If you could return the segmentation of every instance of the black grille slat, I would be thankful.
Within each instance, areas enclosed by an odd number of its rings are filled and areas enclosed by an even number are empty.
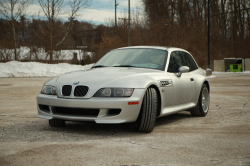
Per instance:
[[[87,93],[89,88],[86,86],[76,86],[74,92],[74,96],[84,97]]]
[[[70,85],[64,85],[62,88],[62,95],[65,96],[70,96],[71,94],[72,86]]]
[[[84,88],[83,87],[83,90],[86,94],[88,90],[89,89]]]
[[[79,89],[82,94],[86,94],[85,88],[84,90],[82,87],[79,87]]]
[[[77,89],[75,89],[74,94],[74,96],[80,96],[79,90]]]
[[[80,88],[78,88],[80,87],[76,88],[76,92],[78,96],[83,96],[80,94],[85,94],[83,93],[82,93]]]
[[[79,96],[80,95],[77,89],[75,89],[74,94],[75,96]]]
[[[86,94],[85,88],[80,86],[77,88],[81,94]]]
[[[59,113],[57,114],[73,115],[88,116],[93,116],[97,117],[98,115],[100,110],[99,109],[95,109],[81,108],[76,108],[60,107],[54,107],[53,112],[55,114]]]

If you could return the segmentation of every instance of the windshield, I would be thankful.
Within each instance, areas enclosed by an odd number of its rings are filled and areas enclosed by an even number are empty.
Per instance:
[[[118,49],[120,50],[115,50],[108,53],[99,60],[92,68],[103,67],[130,67],[147,68],[161,70],[165,70],[165,66],[167,58],[167,51],[163,50],[151,49]]]

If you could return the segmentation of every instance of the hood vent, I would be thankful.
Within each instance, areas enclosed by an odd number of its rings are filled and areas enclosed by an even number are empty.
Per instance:
[[[74,96],[83,97],[86,95],[89,89],[87,86],[76,86],[74,92]]]

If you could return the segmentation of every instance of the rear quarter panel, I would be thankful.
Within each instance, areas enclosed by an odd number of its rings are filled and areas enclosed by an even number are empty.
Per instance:
[[[195,91],[192,101],[196,103],[197,103],[197,102],[199,98],[200,93],[202,86],[203,85],[205,81],[207,81],[206,77],[204,76],[200,68],[194,71],[190,72],[193,76],[195,80]]]

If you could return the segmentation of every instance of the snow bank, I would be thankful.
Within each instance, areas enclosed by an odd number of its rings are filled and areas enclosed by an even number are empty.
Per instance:
[[[236,72],[216,72],[212,71],[212,74],[243,74],[241,73],[245,74],[250,73],[250,71]],[[204,76],[206,76],[206,78],[215,78],[216,76],[215,75],[207,76],[206,75],[206,70],[205,70],[201,68],[200,68]]]
[[[205,70],[201,68],[200,69],[205,77],[208,78],[215,78],[217,76],[212,75],[210,76],[206,76],[206,70]],[[213,72],[211,73],[213,74]]]
[[[4,63],[0,63],[0,77],[51,77],[60,75],[68,72],[80,70],[86,70],[92,67],[93,64],[85,65],[86,66],[67,64],[68,63],[52,64],[47,64],[36,62],[27,62],[9,61],[11,62]]]
[[[80,70],[86,70],[92,67],[93,65],[94,64],[84,65],[86,66],[67,64],[68,63],[51,64],[47,64],[36,62],[29,62],[9,61],[11,62],[4,63],[0,63],[0,77],[51,77],[60,75],[68,72]],[[231,74],[234,72],[213,72],[213,74],[227,74]],[[206,77],[208,78],[212,78],[217,77],[213,75]],[[202,69],[203,74],[205,75],[206,71]],[[247,72],[242,72],[245,73],[250,73],[250,71],[245,71]],[[235,74],[239,73],[243,73],[241,72],[235,72]]]
[[[213,72],[211,73],[220,74],[241,74],[244,73],[242,74],[246,73],[250,73],[250,71],[245,71],[241,72]]]
[[[206,76],[206,78],[215,78],[217,76],[213,75],[209,75],[211,76]]]
[[[48,53],[45,52],[45,49],[41,48],[36,48],[35,46],[36,52],[37,53],[31,52],[30,53],[30,48],[25,46],[21,46],[20,48],[17,48],[18,59],[21,60],[35,60],[36,58],[36,57],[40,59],[46,59]],[[77,59],[80,60],[85,57],[88,56],[93,57],[91,56],[95,53],[91,52],[85,52],[79,49],[77,51],[77,49],[75,50],[67,50],[53,51],[53,59],[56,60],[70,60],[73,58],[73,54],[76,53],[77,55]],[[8,59],[13,60],[15,59],[14,53],[14,49],[1,48],[0,50],[0,54],[2,54],[6,59],[8,56]]]

